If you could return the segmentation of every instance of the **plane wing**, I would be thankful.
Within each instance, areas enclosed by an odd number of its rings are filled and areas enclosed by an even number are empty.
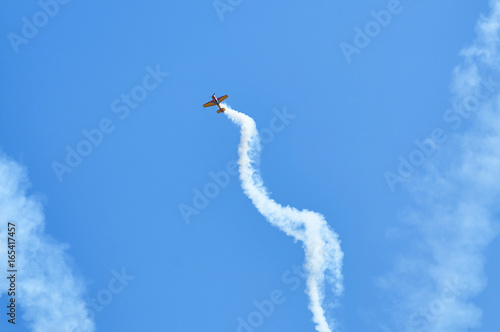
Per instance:
[[[212,101],[210,102],[206,103],[202,106],[204,107],[208,107],[217,105]]]
[[[220,102],[221,102],[229,97],[227,96],[229,95],[225,95],[218,98],[219,103]]]

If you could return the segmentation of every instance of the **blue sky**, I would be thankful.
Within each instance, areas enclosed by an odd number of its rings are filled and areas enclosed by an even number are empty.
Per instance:
[[[242,191],[237,174],[204,204],[193,206],[196,189],[202,191],[238,156],[239,128],[225,117],[201,106],[213,94],[229,94],[228,105],[252,117],[261,131],[264,148],[260,160],[261,175],[274,200],[281,204],[320,212],[339,236],[343,253],[344,292],[331,314],[342,331],[402,331],[401,324],[420,308],[426,308],[442,291],[447,279],[467,272],[448,265],[445,276],[431,271],[440,266],[437,251],[456,252],[477,279],[464,281],[470,287],[436,317],[439,323],[452,316],[460,303],[472,303],[482,310],[482,317],[454,326],[455,331],[494,331],[500,322],[497,314],[500,272],[495,261],[500,245],[486,226],[478,234],[472,259],[458,238],[470,230],[457,226],[458,234],[440,247],[450,225],[421,221],[455,219],[460,202],[486,210],[471,216],[489,215],[493,226],[498,206],[486,200],[470,200],[466,193],[486,193],[493,199],[497,182],[487,177],[495,166],[469,165],[466,160],[497,158],[482,144],[486,158],[476,159],[477,138],[487,132],[483,123],[495,123],[495,117],[470,116],[455,130],[442,116],[467,94],[471,78],[488,80],[496,69],[482,62],[476,78],[460,51],[474,43],[478,18],[491,12],[489,2],[419,1],[381,1],[260,3],[253,1],[106,4],[71,1],[47,7],[53,16],[38,13],[53,0],[27,4],[9,2],[0,5],[1,52],[2,56],[0,131],[4,186],[9,187],[10,179],[31,185],[25,190],[4,190],[3,207],[27,197],[44,208],[27,206],[2,214],[0,232],[6,232],[6,219],[20,219],[20,259],[27,258],[18,283],[26,297],[26,308],[21,301],[15,328],[2,317],[0,324],[6,331],[48,331],[38,317],[47,305],[28,287],[42,275],[52,294],[57,294],[61,273],[71,281],[63,293],[71,303],[54,304],[53,309],[76,308],[71,317],[77,321],[85,302],[98,331],[237,331],[240,317],[245,320],[257,310],[254,303],[270,300],[272,291],[281,291],[283,300],[255,331],[315,331],[304,281],[297,272],[305,260],[302,246],[268,223]],[[425,141],[437,127],[449,137],[404,183],[390,187],[383,176],[387,172],[398,173],[399,155],[407,158],[417,147],[414,140]],[[340,44],[355,44],[355,29],[375,20],[371,13],[398,7],[387,25],[371,37],[370,43],[347,61]],[[447,170],[460,169],[486,169],[484,179],[473,186],[454,177],[446,178]],[[57,175],[54,164],[67,165],[68,149],[92,149],[67,172]],[[422,331],[449,331],[434,321],[423,324]],[[89,302],[100,295],[113,297],[98,309]],[[42,25],[28,39],[25,19]],[[433,187],[433,183],[449,183],[458,195]],[[185,205],[197,209],[197,214],[184,217],[179,208]],[[90,145],[83,131],[96,133],[101,131]],[[45,225],[32,234],[23,233],[34,223],[40,226]],[[0,303],[7,303],[6,287],[1,287]],[[137,95],[136,103],[127,104],[126,95]],[[488,110],[496,92],[480,107]],[[233,9],[221,12],[215,8],[223,3]],[[464,173],[460,179],[477,177],[477,172]],[[57,264],[46,257],[63,257],[68,256]],[[436,213],[436,206],[453,210]],[[414,268],[401,268],[402,260]],[[284,124],[273,132],[273,123]],[[2,250],[1,265],[8,259]],[[67,245],[65,251],[53,243]],[[484,260],[484,266],[471,263]]]

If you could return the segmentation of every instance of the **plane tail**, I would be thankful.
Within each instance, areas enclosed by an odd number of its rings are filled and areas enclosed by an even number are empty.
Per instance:
[[[217,113],[221,113],[225,111],[225,108],[222,108],[218,110]]]

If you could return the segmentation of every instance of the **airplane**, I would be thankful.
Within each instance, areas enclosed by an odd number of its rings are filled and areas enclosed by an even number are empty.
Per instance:
[[[220,96],[222,97],[217,98],[214,93],[212,96],[212,101],[208,102],[203,105],[203,107],[208,107],[215,106],[217,105],[219,109],[218,108],[217,113],[221,113],[225,111],[225,108],[221,108],[220,103],[224,100],[228,98],[228,95]]]

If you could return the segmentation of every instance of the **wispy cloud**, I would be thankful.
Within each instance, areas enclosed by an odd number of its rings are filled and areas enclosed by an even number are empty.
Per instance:
[[[487,282],[484,267],[486,260],[484,250],[499,231],[498,218],[500,191],[500,101],[498,90],[493,97],[481,103],[471,99],[467,101],[471,106],[467,114],[462,108],[464,99],[475,95],[481,82],[490,81],[492,77],[500,77],[499,55],[500,1],[491,1],[492,12],[489,16],[480,18],[477,28],[477,37],[473,44],[461,52],[464,59],[462,64],[455,68],[452,84],[453,100],[457,114],[466,114],[466,121],[470,122],[470,128],[465,132],[455,134],[421,172],[405,184],[415,198],[416,206],[404,212],[403,219],[412,230],[412,245],[409,252],[400,256],[393,271],[379,281],[388,294],[394,295],[394,323],[396,331],[418,331],[461,332],[480,326],[482,310],[473,303],[473,299],[485,289]]]
[[[7,271],[7,225],[9,221],[16,225],[16,267],[18,271],[16,283],[16,294],[17,314],[24,313],[23,317],[27,322],[32,330],[36,332],[87,332],[95,330],[94,324],[88,317],[88,312],[82,296],[84,287],[82,281],[77,278],[71,267],[71,258],[65,253],[66,247],[44,233],[44,215],[39,197],[26,194],[29,186],[26,170],[20,165],[4,155],[0,154],[0,266],[2,271]],[[7,278],[0,278],[0,292],[5,292],[8,288]],[[7,293],[2,293],[2,298]],[[20,317],[16,317],[17,323]]]
[[[238,162],[242,187],[245,193],[252,201],[254,205],[269,222],[296,240],[302,241],[305,252],[305,269],[308,273],[307,280],[307,290],[310,300],[309,308],[313,314],[313,320],[316,325],[316,330],[320,332],[331,332],[334,328],[334,321],[328,322],[325,316],[324,304],[325,294],[325,284],[332,286],[331,291],[337,296],[341,294],[343,290],[341,267],[343,255],[338,236],[330,227],[322,215],[312,211],[304,210],[300,211],[292,207],[280,205],[270,198],[261,178],[257,165],[260,152],[260,138],[254,120],[250,117],[234,110],[228,106],[224,105],[228,117],[241,128],[241,138],[238,150],[239,156]]]

